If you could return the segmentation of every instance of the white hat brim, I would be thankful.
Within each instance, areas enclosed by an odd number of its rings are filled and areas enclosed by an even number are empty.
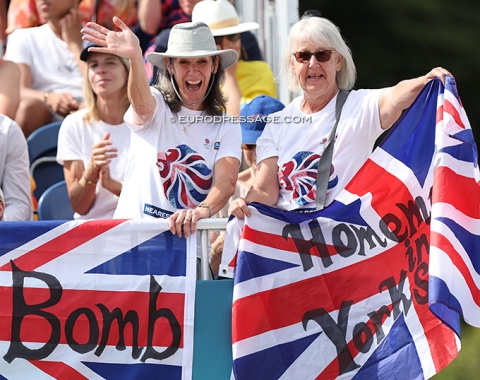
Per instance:
[[[259,24],[255,22],[247,22],[245,23],[241,23],[238,25],[224,28],[212,29],[211,30],[212,34],[214,37],[218,36],[222,36],[234,34],[241,33],[248,31],[255,30],[259,28]]]
[[[168,52],[163,53],[153,52],[148,53],[146,57],[147,61],[156,66],[162,70],[166,70],[166,65],[165,58],[193,58],[218,55],[221,59],[220,64],[221,68],[225,69],[235,63],[238,59],[238,55],[236,51],[232,49],[225,49],[227,50],[221,50],[215,51],[207,50],[203,51],[199,50],[196,51],[168,53]]]

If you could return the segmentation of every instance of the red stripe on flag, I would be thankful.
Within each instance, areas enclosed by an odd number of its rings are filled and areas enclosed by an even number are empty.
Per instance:
[[[245,225],[242,235],[242,240],[247,240],[258,245],[265,246],[274,249],[286,251],[296,253],[298,253],[298,249],[295,243],[295,239],[291,237],[285,238],[275,234],[253,229],[249,225]],[[331,245],[325,245],[331,257],[337,254],[336,248]],[[318,249],[310,250],[310,255],[320,257],[320,253]]]
[[[425,312],[429,314],[424,316],[420,315],[419,317],[424,329],[424,333],[428,341],[431,354],[435,367],[435,372],[438,373],[456,358],[459,352],[456,343],[456,335],[453,330],[436,318],[430,311]],[[438,326],[433,327],[436,323]]]
[[[480,203],[471,201],[480,199],[480,187],[474,178],[465,177],[457,173],[448,167],[441,166],[436,168],[434,174],[435,178],[434,180],[435,186],[432,195],[433,203],[447,203],[452,205],[452,206],[471,218],[480,219]]]
[[[87,221],[67,232],[50,240],[37,248],[15,259],[15,263],[25,271],[32,271],[45,264],[61,256],[67,252],[85,243],[107,231],[125,222],[126,220],[116,219],[104,220],[100,221],[96,220]],[[11,265],[9,263],[0,267],[0,271],[11,271]]]
[[[35,360],[31,360],[30,363],[31,363],[41,370],[55,379],[60,380],[89,380],[89,379],[70,366],[66,364],[61,362],[41,361]]]
[[[401,199],[405,202],[413,201],[410,190],[404,182],[373,161],[369,159],[361,170],[369,175],[356,175],[346,188],[348,191],[361,197],[367,194],[371,194],[372,198],[372,208],[381,216],[391,214],[395,214],[402,221],[402,225],[408,225],[406,218],[398,208],[393,208],[391,203],[384,200],[393,196],[397,199]]]
[[[443,121],[444,115],[444,109],[443,105],[442,105],[438,107],[436,113],[436,124],[440,123],[439,122]]]
[[[458,126],[464,129],[465,129],[465,126],[462,120],[461,121],[461,116],[458,110],[455,106],[455,105],[446,99],[445,98],[444,105],[444,112],[451,115],[455,121]]]
[[[108,334],[104,328],[104,318],[98,305],[102,305],[110,312],[117,308],[122,311],[124,319],[127,312],[131,311],[138,316],[138,343],[139,347],[146,347],[148,340],[149,302],[150,293],[135,291],[112,291],[64,289],[60,301],[51,307],[35,309],[35,306],[47,301],[51,298],[50,289],[36,288],[23,288],[23,295],[24,301],[29,307],[43,313],[44,317],[32,314],[25,315],[21,327],[21,339],[27,342],[36,342],[43,343],[48,341],[52,332],[51,325],[47,322],[46,318],[60,321],[60,344],[67,344],[65,328],[68,319],[73,320],[72,313],[79,313],[73,327],[73,338],[80,344],[87,343],[93,328],[85,315],[94,316],[94,328],[98,328],[100,341],[102,333]],[[170,310],[177,320],[182,331],[180,345],[183,349],[184,312],[185,298],[184,294],[161,292],[157,298],[156,311],[162,308]],[[11,341],[12,311],[12,287],[0,287],[0,327],[0,341]],[[156,346],[168,347],[172,342],[172,330],[165,316],[151,321],[154,322],[155,333],[152,344]],[[118,323],[114,320],[109,331],[107,345],[112,346],[117,345],[119,338]],[[133,341],[132,325],[127,322],[124,332],[125,343],[127,347],[132,347]]]
[[[475,302],[478,307],[480,307],[480,290],[477,286],[475,281],[469,269],[461,256],[457,251],[449,240],[444,236],[435,232],[431,232],[431,246],[437,247],[448,255],[451,260],[453,264],[461,274],[471,293],[473,301]]]

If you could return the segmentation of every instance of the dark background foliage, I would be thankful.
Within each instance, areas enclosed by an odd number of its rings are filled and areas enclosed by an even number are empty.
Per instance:
[[[478,86],[480,82],[476,72],[480,67],[480,0],[459,0],[455,2],[448,0],[370,0],[366,1],[350,0],[341,1],[327,0],[300,0],[300,16],[306,9],[316,9],[338,26],[351,49],[358,73],[356,88],[379,88],[393,85],[403,79],[413,78],[425,74],[436,66],[443,66],[452,73],[456,80],[459,93],[470,121],[478,145],[480,138],[480,109],[477,99]]]

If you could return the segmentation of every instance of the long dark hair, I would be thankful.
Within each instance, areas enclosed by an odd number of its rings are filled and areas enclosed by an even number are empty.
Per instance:
[[[225,70],[219,65],[218,69],[213,79],[213,84],[211,85],[211,89],[204,101],[204,110],[206,115],[213,116],[220,116],[224,114],[226,110],[226,103],[227,99],[220,89],[225,80]],[[154,87],[160,91],[172,112],[177,113],[180,111],[182,104],[173,87],[170,78],[170,74],[167,69],[162,70],[158,70],[157,79]],[[178,89],[178,86],[175,77],[173,78]]]

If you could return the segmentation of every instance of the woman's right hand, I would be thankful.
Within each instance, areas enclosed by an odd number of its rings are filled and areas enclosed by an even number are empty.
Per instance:
[[[231,202],[231,203],[228,210],[228,214],[236,216],[237,218],[244,219],[245,216],[251,216],[251,213],[248,207],[247,203],[244,198],[238,198]]]

